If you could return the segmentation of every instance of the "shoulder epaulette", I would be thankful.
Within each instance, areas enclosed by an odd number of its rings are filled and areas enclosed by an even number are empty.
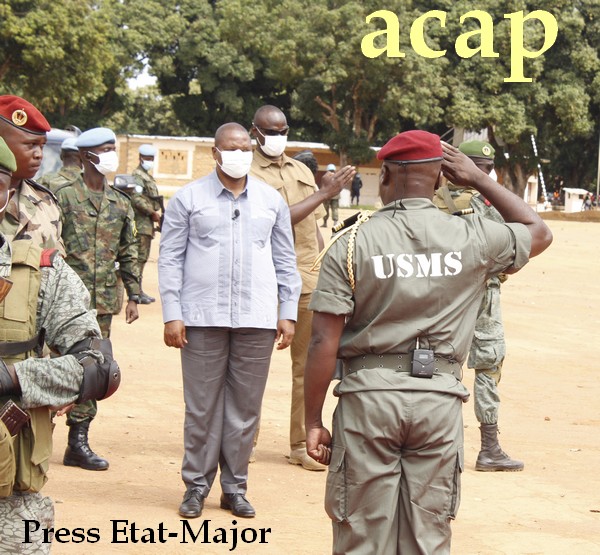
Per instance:
[[[52,197],[55,202],[58,202],[57,198],[53,192],[48,188],[38,183],[32,179],[26,179],[25,181],[33,188],[41,191],[48,194]]]
[[[121,190],[117,188],[112,185],[109,185],[109,188],[119,193],[125,197],[126,197],[130,202],[131,198],[128,194]]]
[[[40,267],[49,267],[53,266],[54,260],[59,251],[54,248],[49,249],[44,249],[41,254],[40,261]]]
[[[362,212],[359,211],[344,220],[340,222],[332,228],[332,233],[335,234],[343,230],[352,226],[358,219]]]

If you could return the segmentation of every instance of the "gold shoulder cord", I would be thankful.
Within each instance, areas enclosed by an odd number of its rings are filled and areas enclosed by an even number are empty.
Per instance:
[[[315,260],[310,271],[314,271],[329,249],[340,237],[349,232],[350,234],[347,253],[347,266],[352,292],[355,288],[355,281],[353,269],[353,254],[356,234],[360,225],[368,220],[371,216],[371,211],[362,211],[359,215],[355,223],[349,227],[341,230],[333,237],[319,254]]]
[[[371,211],[366,211],[361,213],[357,221],[351,227],[347,250],[347,269],[351,288],[354,293],[355,290],[355,278],[353,268],[353,260],[355,241],[359,226],[371,217]]]

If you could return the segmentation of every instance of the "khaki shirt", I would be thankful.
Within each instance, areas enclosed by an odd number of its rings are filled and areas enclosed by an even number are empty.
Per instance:
[[[35,245],[43,249],[54,248],[58,249],[61,255],[65,257],[65,247],[61,238],[62,226],[59,208],[55,196],[50,192],[24,179],[6,208],[5,216],[0,223],[0,230],[9,240],[22,239],[31,239]]]
[[[315,311],[348,316],[340,342],[339,358],[350,358],[366,354],[406,353],[415,348],[416,336],[421,336],[421,348],[432,349],[441,356],[465,362],[472,338],[478,309],[487,279],[511,266],[521,269],[528,261],[532,237],[526,227],[520,224],[499,224],[474,215],[459,217],[446,214],[437,209],[430,200],[422,198],[403,200],[404,210],[391,204],[378,211],[358,229],[353,257],[356,288],[353,294],[349,282],[347,264],[348,233],[340,237],[332,246],[323,259],[317,287],[309,307]]]
[[[317,189],[313,175],[306,165],[283,154],[282,159],[278,161],[273,161],[262,154],[259,150],[255,148],[250,174],[278,190],[289,206],[293,206],[315,193]],[[293,226],[294,240],[298,269],[302,279],[302,294],[310,293],[316,287],[318,274],[316,270],[311,272],[311,267],[319,252],[317,237],[317,221],[325,216],[325,210],[321,204],[312,214]]]

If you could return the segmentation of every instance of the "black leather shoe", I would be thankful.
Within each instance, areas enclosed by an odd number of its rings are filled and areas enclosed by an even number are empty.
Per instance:
[[[183,500],[179,508],[179,515],[186,518],[198,518],[202,513],[204,503],[204,499],[199,488],[190,488],[184,495]]]
[[[243,494],[237,493],[232,494],[222,493],[220,500],[220,508],[231,510],[233,515],[244,518],[250,518],[254,517],[256,513],[255,510]]]

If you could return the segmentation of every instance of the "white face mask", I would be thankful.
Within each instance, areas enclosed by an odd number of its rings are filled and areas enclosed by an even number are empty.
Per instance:
[[[146,171],[150,171],[153,169],[154,165],[154,161],[151,161],[143,160],[141,163],[142,168]]]
[[[233,151],[223,150],[215,149],[221,154],[222,164],[217,163],[223,172],[234,179],[240,179],[248,174],[252,163],[253,155],[252,151],[242,151],[239,149]]]
[[[264,145],[260,145],[262,150],[267,156],[278,157],[282,155],[286,147],[287,141],[287,135],[265,135],[257,128],[256,128],[261,135],[263,136],[264,140]]]
[[[91,162],[101,174],[106,175],[117,171],[119,163],[118,154],[114,151],[107,152],[96,154],[99,160],[97,163]]]

